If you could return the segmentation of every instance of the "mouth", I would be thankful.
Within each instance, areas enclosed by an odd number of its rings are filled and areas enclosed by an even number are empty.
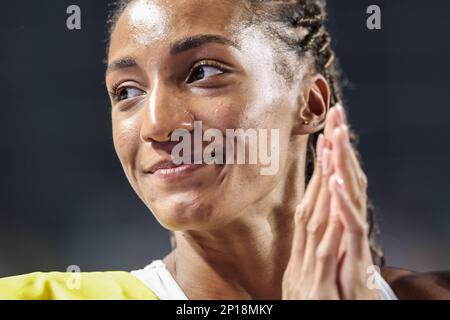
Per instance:
[[[201,169],[205,167],[213,167],[217,165],[213,164],[208,164],[204,162],[205,160],[200,163],[194,163],[194,161],[191,163],[185,163],[177,164],[172,161],[167,159],[158,162],[147,170],[143,171],[146,173],[161,179],[166,180],[178,180],[181,178],[190,176],[190,174]]]
[[[216,154],[215,150],[211,155],[196,155],[192,153],[189,162],[181,162],[171,157],[169,157],[162,159],[151,166],[144,170],[144,173],[150,176],[157,178],[162,182],[179,182],[184,185],[194,183],[199,179],[208,179],[207,177],[216,171],[214,168],[221,170],[224,164],[218,164],[214,161]],[[210,167],[210,171],[206,169]],[[221,153],[217,155],[223,154]]]
[[[167,161],[156,165],[156,167],[149,172],[149,173],[159,177],[168,178],[181,176],[182,175],[196,170],[206,165],[207,164],[182,164],[176,165],[171,161]]]

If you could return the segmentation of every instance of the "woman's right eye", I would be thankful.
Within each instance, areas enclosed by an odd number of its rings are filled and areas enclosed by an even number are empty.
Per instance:
[[[144,91],[134,87],[123,87],[121,88],[116,89],[118,90],[114,90],[113,96],[117,101],[121,101],[140,96],[146,93]]]

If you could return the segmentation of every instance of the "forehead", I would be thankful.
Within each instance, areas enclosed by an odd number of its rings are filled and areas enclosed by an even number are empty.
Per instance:
[[[135,0],[130,3],[121,15],[111,36],[110,49],[110,55],[127,47],[163,45],[183,37],[198,34],[219,34],[231,39],[243,23],[245,10],[240,0],[170,0]]]

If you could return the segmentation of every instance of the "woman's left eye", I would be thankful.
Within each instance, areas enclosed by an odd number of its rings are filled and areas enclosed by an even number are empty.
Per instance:
[[[191,83],[197,81],[203,80],[217,75],[223,74],[225,72],[221,68],[213,66],[205,65],[201,66],[195,67],[189,76],[187,83]]]

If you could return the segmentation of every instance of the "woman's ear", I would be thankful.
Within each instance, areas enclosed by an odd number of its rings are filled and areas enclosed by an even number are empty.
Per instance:
[[[322,130],[325,124],[326,116],[330,107],[330,88],[326,79],[320,74],[315,74],[310,80],[310,84],[305,87],[298,98],[298,114],[297,123],[295,127],[295,134],[312,134],[321,130]]]

